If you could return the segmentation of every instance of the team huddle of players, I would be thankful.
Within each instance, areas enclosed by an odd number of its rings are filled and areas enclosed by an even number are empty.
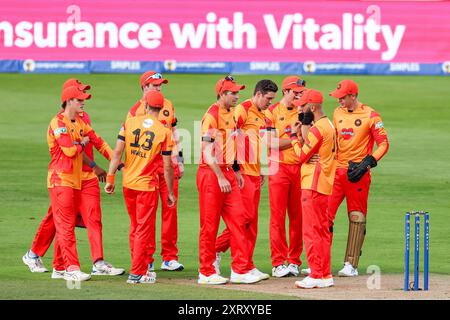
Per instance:
[[[261,80],[256,85],[252,97],[238,105],[239,93],[246,86],[236,83],[233,77],[228,76],[216,82],[217,101],[208,108],[201,122],[201,156],[196,179],[199,198],[200,219],[198,284],[255,283],[270,277],[256,268],[253,257],[257,236],[258,210],[262,186],[267,174],[270,206],[270,247],[273,277],[297,276],[301,273],[308,276],[294,284],[300,288],[323,288],[333,286],[330,253],[335,215],[342,201],[346,197],[349,222],[349,231],[343,269],[338,272],[338,276],[358,276],[357,267],[364,239],[370,178],[370,171],[387,152],[389,145],[383,123],[378,113],[358,100],[358,86],[353,80],[342,80],[331,94],[340,103],[331,120],[324,113],[322,93],[306,86],[305,81],[296,76],[286,77],[282,83],[282,100],[273,104],[278,87],[272,80]],[[61,97],[62,109],[51,122],[48,131],[48,141],[51,157],[48,175],[48,184],[51,206],[41,224],[31,247],[22,258],[32,272],[47,272],[41,260],[55,237],[52,278],[80,281],[88,280],[91,275],[81,272],[76,247],[74,230],[76,225],[84,225],[87,229],[93,261],[92,275],[119,275],[125,272],[105,261],[103,255],[99,181],[107,183],[104,188],[107,193],[114,194],[116,170],[122,171],[124,199],[130,219],[129,239],[132,263],[127,283],[154,283],[156,279],[153,257],[156,249],[155,222],[159,195],[162,202],[161,240],[162,270],[179,271],[185,267],[178,261],[177,236],[177,211],[178,183],[184,172],[182,153],[173,105],[160,93],[162,84],[169,82],[159,73],[148,71],[139,78],[143,96],[129,112],[120,130],[114,151],[91,129],[89,117],[83,109],[85,100],[90,98],[89,87],[74,79],[66,80]],[[230,279],[223,277],[220,272],[220,254],[229,248],[232,258]],[[108,172],[100,168],[93,160],[93,146],[110,161]],[[267,153],[269,158],[268,173],[261,169],[261,157]],[[309,268],[299,270],[304,245]],[[221,217],[227,227],[217,236]],[[286,212],[289,219],[289,242],[286,238]]]

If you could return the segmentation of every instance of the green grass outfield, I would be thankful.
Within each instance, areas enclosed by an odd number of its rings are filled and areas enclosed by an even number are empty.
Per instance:
[[[186,267],[185,271],[177,273],[158,272],[161,259],[159,241],[157,247],[156,264],[158,277],[165,282],[149,286],[133,286],[125,284],[126,276],[114,278],[96,278],[82,285],[81,290],[68,290],[64,281],[50,280],[50,274],[32,274],[20,259],[30,245],[41,219],[45,215],[49,203],[46,185],[47,168],[49,157],[46,140],[46,130],[50,120],[59,109],[59,99],[62,83],[72,75],[34,75],[0,74],[0,299],[286,299],[286,296],[249,293],[238,291],[196,286],[182,286],[170,284],[169,278],[196,278],[198,266],[198,239],[199,223],[198,200],[195,182],[196,164],[188,165],[180,187],[179,210],[179,244],[180,260]],[[360,100],[376,109],[382,115],[390,140],[390,151],[374,170],[369,203],[367,234],[359,269],[364,274],[369,265],[378,265],[383,273],[403,273],[404,212],[413,209],[424,209],[430,211],[430,253],[430,272],[435,273],[450,274],[449,236],[450,206],[450,77],[388,76],[353,76],[360,86]],[[130,107],[140,98],[138,75],[106,75],[75,75],[81,80],[92,85],[93,99],[85,104],[94,128],[113,147],[121,123]],[[206,110],[215,100],[214,85],[220,75],[166,75],[170,82],[162,91],[174,104],[179,121],[179,128],[193,130],[195,121],[199,121]],[[112,196],[102,193],[104,249],[106,259],[117,266],[130,268],[128,237],[129,220],[126,213],[121,191]],[[271,270],[268,231],[269,211],[267,185],[264,186],[260,207],[259,233],[255,255],[256,266],[266,272]],[[341,266],[345,249],[347,228],[344,204],[337,215],[332,253],[333,272],[337,272]],[[306,76],[307,86],[329,93],[344,76]],[[86,230],[77,230],[77,241],[82,270],[88,272],[91,266]],[[237,76],[238,82],[248,85],[241,95],[241,101],[251,96],[254,84],[265,76]],[[337,104],[332,98],[325,96],[325,110],[330,117]],[[223,273],[229,274],[229,253],[223,257]],[[43,260],[50,270],[53,253],[52,248]],[[97,154],[96,161],[106,169],[108,163]],[[267,76],[280,84],[283,76]]]

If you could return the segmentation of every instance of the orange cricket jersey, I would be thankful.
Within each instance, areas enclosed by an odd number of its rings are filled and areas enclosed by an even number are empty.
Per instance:
[[[298,121],[298,112],[296,107],[287,107],[279,102],[267,109],[266,111],[266,115],[272,123],[276,131],[279,138],[290,139],[291,130],[291,126],[294,122]],[[277,150],[269,149],[269,157],[271,161],[279,162],[286,164],[299,164],[299,160],[293,148],[290,148],[282,150]]]
[[[144,115],[127,118],[119,133],[118,138],[125,142],[125,164],[123,176],[123,186],[130,189],[141,191],[154,191],[158,185],[157,171],[161,155],[171,155],[172,146],[173,144],[171,131],[155,118],[150,115]]]
[[[78,116],[72,121],[66,117],[61,112],[52,119],[48,128],[47,136],[47,140],[51,157],[50,163],[48,167],[47,188],[62,186],[70,187],[76,189],[81,189],[81,183],[83,159],[82,153],[83,149],[79,143],[84,135],[91,137],[93,131],[91,127],[83,121]]]
[[[110,161],[112,156],[112,150],[110,146],[103,140],[101,136],[97,135],[94,131],[89,137],[91,139],[84,149],[84,153],[92,160],[94,160],[94,154],[93,147],[95,147],[106,159]],[[89,180],[97,177],[93,171],[88,164],[83,163],[82,170],[82,180]],[[85,111],[81,113],[80,112],[79,116],[86,124],[91,125],[90,116]]]
[[[174,108],[172,104],[168,99],[164,99],[164,103],[162,108],[159,114],[158,119],[166,128],[170,129],[177,124],[177,120],[175,113]],[[143,99],[141,99],[130,109],[127,115],[127,120],[129,117],[145,115],[145,104]]]
[[[226,109],[214,103],[203,116],[201,124],[201,133],[202,141],[209,141],[213,143],[212,154],[218,161],[219,166],[231,166],[235,160],[236,154],[235,146],[236,124],[234,116],[234,108]],[[199,166],[207,167],[208,166],[204,158],[203,151],[203,143],[202,145],[201,156]]]
[[[240,104],[235,108],[235,112],[234,114],[238,131],[236,147],[237,145],[237,159],[243,170],[246,175],[255,176],[260,176],[260,169],[261,137],[263,137],[268,129],[270,130],[271,123],[269,119],[265,116],[264,112],[253,105],[250,99]]]
[[[336,129],[337,135],[337,159],[339,168],[348,168],[348,161],[361,162],[365,156],[370,154],[378,161],[388,152],[389,144],[387,134],[382,120],[379,114],[370,107],[360,103],[356,109],[352,112],[348,112],[346,108],[339,107],[335,110],[333,118],[333,123]],[[377,150],[372,154],[373,149],[375,142],[377,145]]]
[[[301,165],[301,188],[318,192],[327,195],[331,195],[332,191],[335,174],[336,164],[335,158],[336,140],[335,130],[330,120],[325,116],[320,119],[311,127],[302,147],[298,139],[294,138],[292,142],[295,151],[299,158]],[[320,158],[319,162],[315,164],[306,163],[313,154],[318,154]]]
[[[170,100],[164,98],[164,103],[162,108],[159,114],[158,119],[165,127],[171,130],[176,126],[178,121],[176,117],[174,108]],[[134,116],[139,116],[145,114],[145,104],[144,99],[141,99],[130,109],[127,115],[127,118]],[[173,163],[177,163],[176,156],[178,152],[176,144],[174,142],[172,149],[172,159]],[[162,166],[162,158],[160,163]]]

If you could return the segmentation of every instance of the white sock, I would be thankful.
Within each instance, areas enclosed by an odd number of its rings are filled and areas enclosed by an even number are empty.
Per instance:
[[[33,259],[36,259],[40,257],[36,254],[30,249],[28,252],[28,256]]]

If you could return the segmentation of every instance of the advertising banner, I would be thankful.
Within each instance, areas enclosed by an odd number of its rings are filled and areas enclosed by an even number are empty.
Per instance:
[[[450,59],[450,3],[445,1],[326,1],[250,0],[182,1],[178,0],[152,1],[140,1],[36,0],[27,3],[25,7],[20,1],[2,0],[0,4],[0,60],[32,60],[44,70],[50,71],[58,63],[93,61],[91,72],[138,72],[144,61],[159,63],[162,70],[177,72],[227,72],[233,69],[251,73],[270,73],[289,71],[304,66],[315,66],[316,73],[368,73],[366,64],[408,63],[413,64],[446,64]],[[74,70],[85,70],[79,66],[72,66]],[[42,61],[51,61],[52,65],[45,65]],[[71,70],[66,65],[61,70]]]

